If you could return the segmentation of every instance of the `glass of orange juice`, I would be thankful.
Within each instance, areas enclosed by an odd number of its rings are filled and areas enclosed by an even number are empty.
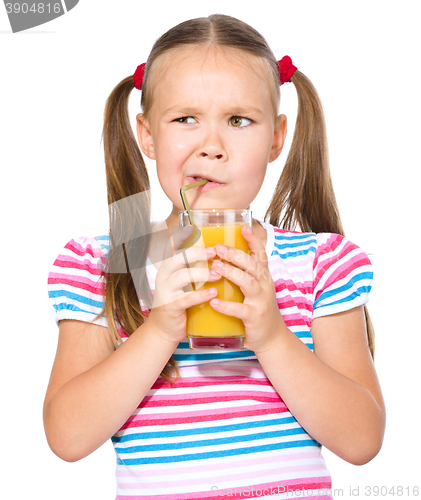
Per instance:
[[[217,244],[222,244],[240,249],[246,253],[250,253],[249,247],[241,232],[241,227],[245,224],[252,225],[252,219],[251,210],[245,209],[203,209],[178,212],[180,227],[193,224],[197,229],[185,242],[183,247],[198,246],[213,247]],[[239,349],[244,348],[245,331],[243,321],[233,316],[229,316],[214,310],[208,302],[187,308],[187,331],[190,348],[217,348],[221,349],[234,348]],[[224,300],[243,302],[244,296],[239,287],[228,279],[221,277],[221,279],[215,282],[193,283],[187,286],[186,290],[199,290],[205,288],[216,288],[218,292],[217,297]],[[212,261],[190,264],[189,267],[201,266],[205,265],[212,267]]]

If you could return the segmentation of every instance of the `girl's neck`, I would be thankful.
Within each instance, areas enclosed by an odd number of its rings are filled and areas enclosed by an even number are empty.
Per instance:
[[[168,227],[178,227],[179,225],[179,208],[175,206],[173,206],[173,210],[172,211],[165,221]]]

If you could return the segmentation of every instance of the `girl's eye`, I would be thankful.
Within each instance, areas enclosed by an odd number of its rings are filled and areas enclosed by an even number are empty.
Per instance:
[[[186,123],[188,124],[196,122],[194,118],[190,116],[185,116],[187,117],[181,117],[174,120],[175,121],[181,123]]]
[[[247,118],[238,116],[234,116],[230,118],[229,123],[231,126],[238,127],[244,127],[250,124],[251,122],[251,120]]]

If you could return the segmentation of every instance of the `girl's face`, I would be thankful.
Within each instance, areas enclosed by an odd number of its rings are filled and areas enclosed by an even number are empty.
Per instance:
[[[167,222],[178,227],[178,211],[184,209],[180,195],[180,188],[203,178],[213,181],[186,192],[191,208],[248,208],[258,193],[263,182],[268,162],[275,160],[280,154],[286,134],[286,116],[280,115],[276,119],[270,92],[269,71],[260,59],[234,50],[209,47],[190,46],[173,52],[172,58],[164,58],[153,82],[153,102],[148,116],[138,115],[138,135],[141,148],[148,157],[156,160],[158,178],[164,191],[173,204],[173,210]]]

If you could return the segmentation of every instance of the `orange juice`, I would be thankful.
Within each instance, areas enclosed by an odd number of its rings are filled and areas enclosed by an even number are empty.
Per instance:
[[[208,302],[190,307],[187,311],[187,333],[192,336],[199,337],[235,337],[244,335],[245,333],[243,322],[239,319],[233,316],[229,316],[214,310]],[[246,253],[250,253],[248,245],[246,241],[241,234],[241,228],[243,224],[197,227],[200,229],[202,237],[192,246],[199,245],[204,245],[207,247],[213,247],[217,244],[224,244],[241,250]],[[194,283],[186,289],[191,290],[214,288],[218,290],[217,298],[230,301],[239,302],[243,302],[244,296],[239,287],[228,279],[222,277],[217,282],[207,282],[198,289]],[[195,231],[192,236],[186,240],[183,246],[185,248],[191,246],[197,233]],[[213,261],[209,261],[207,267],[211,267]]]

